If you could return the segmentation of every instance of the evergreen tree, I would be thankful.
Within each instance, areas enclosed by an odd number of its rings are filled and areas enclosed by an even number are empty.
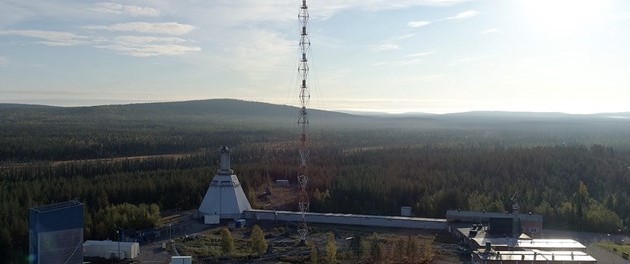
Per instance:
[[[327,249],[326,253],[327,259],[326,259],[328,263],[336,263],[337,261],[336,257],[337,251],[337,247],[335,237],[333,233],[328,233],[327,236],[327,242],[326,249]]]
[[[309,262],[312,264],[317,264],[318,262],[318,252],[315,244],[311,242],[310,244],[309,242],[310,252],[310,257]]]
[[[224,256],[228,256],[232,254],[234,250],[235,246],[234,244],[234,240],[231,233],[228,229],[224,227],[224,228],[221,229],[221,247],[222,253]]]
[[[354,252],[356,256],[356,260],[358,261],[361,259],[362,249],[363,251],[362,244],[362,237],[360,234],[356,234],[351,241],[350,246],[350,250]]]
[[[252,252],[258,255],[262,254],[266,252],[268,247],[268,243],[266,240],[264,236],[264,232],[262,230],[258,225],[254,225],[252,229],[251,238],[251,246]]]

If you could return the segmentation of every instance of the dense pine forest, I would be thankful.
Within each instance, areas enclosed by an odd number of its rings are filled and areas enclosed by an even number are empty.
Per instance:
[[[576,116],[557,114],[490,113],[471,113],[452,115],[433,115],[369,117],[313,110],[311,118],[311,160],[309,189],[312,211],[397,215],[401,206],[412,206],[415,216],[443,218],[447,209],[502,211],[510,208],[512,196],[516,195],[522,211],[543,214],[545,228],[627,233],[630,225],[630,121],[618,115],[613,118],[603,115]],[[210,100],[189,102],[69,108],[0,104],[0,258],[6,262],[24,263],[28,250],[28,207],[73,199],[85,202],[85,239],[114,238],[116,227],[140,229],[158,226],[160,211],[197,209],[218,164],[216,151],[222,144],[232,147],[232,166],[238,175],[248,196],[254,196],[277,179],[288,179],[294,184],[297,173],[297,110],[290,107],[230,100]]]

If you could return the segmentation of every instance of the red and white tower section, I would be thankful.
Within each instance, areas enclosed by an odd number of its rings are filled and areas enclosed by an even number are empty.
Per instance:
[[[299,117],[298,124],[301,130],[299,141],[299,149],[300,159],[299,174],[297,178],[299,190],[298,197],[298,205],[301,216],[301,221],[298,226],[298,232],[300,236],[301,242],[305,243],[308,232],[308,227],[305,214],[309,211],[309,198],[307,188],[308,179],[307,172],[307,165],[310,152],[309,143],[309,123],[307,109],[310,99],[310,94],[307,81],[309,70],[307,54],[308,54],[311,42],[308,35],[307,28],[309,17],[308,9],[306,0],[302,0],[302,3],[298,17],[301,25],[301,29],[299,47],[300,45],[301,56],[299,60],[298,73],[301,80],[299,87],[299,98],[301,106],[299,113]]]

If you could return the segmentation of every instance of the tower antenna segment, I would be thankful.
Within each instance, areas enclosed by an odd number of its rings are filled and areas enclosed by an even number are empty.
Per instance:
[[[299,152],[301,162],[299,168],[298,183],[299,187],[298,200],[298,205],[301,216],[301,221],[298,227],[298,231],[302,243],[306,243],[306,237],[308,233],[308,228],[305,215],[309,210],[309,199],[307,189],[308,176],[307,175],[307,161],[310,153],[308,132],[309,124],[307,112],[307,107],[310,100],[310,94],[307,82],[309,70],[307,56],[310,46],[310,40],[307,32],[307,28],[309,17],[308,9],[306,0],[302,0],[302,4],[298,16],[301,26],[300,42],[299,43],[301,54],[298,69],[298,73],[301,78],[299,89],[299,98],[301,106],[299,113],[299,117],[298,124],[301,129],[301,134],[299,138]]]

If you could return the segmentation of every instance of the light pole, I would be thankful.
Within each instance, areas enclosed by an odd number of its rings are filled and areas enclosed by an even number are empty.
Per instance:
[[[120,234],[119,230],[116,230],[116,231],[118,238],[118,260],[120,263],[121,258],[120,243]]]

